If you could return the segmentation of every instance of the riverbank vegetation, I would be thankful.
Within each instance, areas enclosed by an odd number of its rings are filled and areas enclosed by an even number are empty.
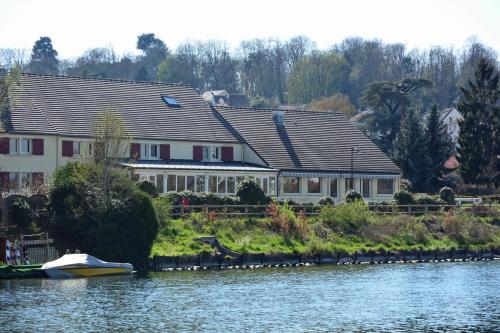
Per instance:
[[[379,215],[369,210],[367,205],[360,200],[348,204],[328,205],[319,208],[319,214],[310,218],[301,213],[296,214],[287,204],[271,203],[268,207],[268,218],[232,219],[220,219],[213,212],[203,213],[193,213],[186,219],[169,219],[169,202],[164,198],[155,198],[154,202],[160,222],[158,235],[153,245],[151,255],[187,255],[215,251],[208,246],[197,241],[198,237],[213,235],[225,246],[234,251],[245,253],[316,253],[330,251],[342,251],[352,253],[356,251],[382,250],[389,251],[418,249],[431,250],[435,249],[500,247],[500,228],[495,218],[478,217],[464,212],[458,213],[430,214],[418,216],[411,216],[402,214],[392,215]]]

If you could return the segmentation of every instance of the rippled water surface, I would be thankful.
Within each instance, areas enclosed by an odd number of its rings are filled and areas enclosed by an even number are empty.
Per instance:
[[[38,279],[30,280],[0,280],[0,331],[19,332],[82,331],[163,331],[261,332],[375,331],[500,331],[500,261],[488,262],[408,264],[404,265],[332,266],[246,270],[156,273],[143,277],[125,277],[61,280]]]

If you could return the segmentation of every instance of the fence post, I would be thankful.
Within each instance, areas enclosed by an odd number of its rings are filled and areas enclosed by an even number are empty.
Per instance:
[[[205,215],[208,215],[208,205],[206,204],[204,204],[204,207],[203,207]]]
[[[47,254],[46,259],[47,263],[50,259],[49,254],[49,235],[47,231],[46,236],[46,250]]]
[[[185,215],[184,217],[184,205],[181,205],[181,219],[184,219]]]
[[[425,213],[427,216],[428,212],[428,204],[425,204]]]
[[[376,202],[375,205],[375,213],[378,213],[378,202]]]
[[[411,215],[411,204],[408,204],[408,215]]]
[[[228,211],[227,204],[225,204],[224,207],[224,216],[227,220],[228,215]]]
[[[244,211],[245,217],[247,220],[248,216],[248,206],[246,203],[244,206]]]
[[[392,213],[393,217],[395,214],[395,203],[393,203],[392,206],[392,211],[391,209]]]

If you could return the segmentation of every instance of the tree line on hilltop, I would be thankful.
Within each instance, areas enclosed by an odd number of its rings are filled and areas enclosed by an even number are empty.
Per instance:
[[[403,43],[385,43],[380,40],[368,40],[357,37],[347,38],[325,50],[318,49],[313,41],[303,36],[296,36],[284,41],[276,39],[256,39],[244,41],[233,51],[223,40],[187,41],[172,50],[152,32],[138,36],[136,45],[140,55],[117,55],[112,48],[96,48],[87,50],[75,60],[60,59],[50,37],[42,37],[36,41],[30,55],[24,50],[0,49],[0,76],[10,68],[36,73],[188,84],[199,91],[225,89],[231,93],[242,93],[250,98],[251,107],[276,107],[283,104],[307,105],[309,109],[342,111],[349,117],[358,114],[357,125],[386,153],[395,161],[412,184],[415,191],[435,191],[442,185],[445,174],[444,163],[451,155],[456,154],[461,165],[460,174],[466,184],[485,185],[491,190],[499,184],[500,146],[500,122],[498,76],[499,62],[495,51],[475,39],[470,39],[460,51],[449,47],[434,46],[428,50],[408,49]],[[440,110],[456,106],[464,118],[460,123],[459,149],[450,139],[440,116]]]

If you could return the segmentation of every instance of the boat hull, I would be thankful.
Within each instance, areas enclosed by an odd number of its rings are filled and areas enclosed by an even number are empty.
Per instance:
[[[127,268],[113,267],[71,267],[66,268],[58,268],[44,269],[47,275],[52,278],[67,278],[90,277],[102,276],[117,275],[127,275],[132,273],[132,269]]]

